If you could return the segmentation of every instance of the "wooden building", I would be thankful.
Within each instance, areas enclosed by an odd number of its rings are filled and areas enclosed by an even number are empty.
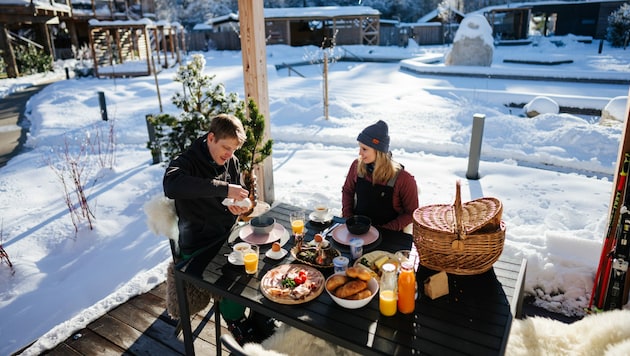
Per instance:
[[[589,36],[595,39],[605,39],[608,25],[608,16],[614,11],[620,8],[622,4],[627,3],[627,1],[605,1],[571,2],[554,2],[532,3],[531,8],[532,16],[541,16],[544,20],[544,31],[541,35],[548,36],[552,35],[561,36],[571,34],[579,36]]]
[[[46,53],[54,57],[54,51],[49,26],[56,25],[61,21],[69,19],[72,13],[70,4],[70,0],[54,0],[42,1],[22,0],[0,1],[0,49],[6,68],[7,77],[15,78],[20,75],[16,61],[14,48],[14,44],[19,42],[33,45],[41,49]],[[20,37],[17,30],[24,27],[32,29],[35,34],[35,40]]]
[[[90,28],[89,21],[93,20],[104,21],[120,21],[135,20],[154,17],[155,8],[153,0],[92,0],[84,1],[58,0],[0,0],[0,51],[6,67],[7,77],[16,77],[20,75],[15,58],[14,45],[32,45],[51,55],[52,60],[73,58],[73,48],[79,48],[90,44]],[[28,38],[20,36],[20,33],[36,33]]]
[[[90,48],[94,62],[94,73],[96,77],[128,77],[148,75],[155,71],[182,63],[182,52],[185,48],[185,32],[182,26],[177,24],[157,23],[147,19],[136,21],[90,21],[90,29],[89,34]]]
[[[379,26],[380,12],[370,7],[364,6],[350,6],[342,7],[333,6],[329,7],[281,8],[264,8],[265,27],[267,38],[267,44],[285,44],[293,46],[312,45],[320,46],[335,36],[337,45],[359,44],[368,45],[379,45]]]
[[[367,45],[380,45],[379,31],[380,23],[380,12],[370,7],[362,6],[331,7],[269,8],[264,8],[265,31],[267,44],[283,44],[294,46],[314,45],[320,47],[336,35],[336,45],[362,44]],[[191,49],[201,50],[211,47],[218,49],[240,50],[238,38],[238,15],[212,19],[202,24],[197,25],[193,30],[190,42],[196,43]]]
[[[609,0],[583,2],[549,1],[541,2],[513,3],[509,6],[491,7],[480,10],[488,20],[493,30],[493,36],[499,41],[522,40],[528,38],[531,31],[530,24],[537,26],[536,30],[543,36],[563,36],[570,35],[583,36],[595,39],[605,39],[608,25],[608,16],[627,1]]]

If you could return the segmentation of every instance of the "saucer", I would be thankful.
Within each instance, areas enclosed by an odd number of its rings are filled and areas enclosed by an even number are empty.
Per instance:
[[[321,217],[317,216],[315,212],[311,212],[309,215],[309,220],[319,223],[326,223],[332,221],[334,217],[334,214],[331,212],[326,213],[323,217]]]
[[[266,253],[266,257],[277,260],[279,260],[285,257],[288,252],[287,250],[283,249],[277,252],[273,252],[270,248]]]
[[[240,261],[237,260],[235,254],[237,252],[233,252],[228,255],[228,262],[234,265],[244,265],[244,263],[242,260]]]

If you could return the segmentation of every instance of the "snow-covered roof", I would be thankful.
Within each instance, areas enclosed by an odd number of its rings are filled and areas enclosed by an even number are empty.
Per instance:
[[[71,8],[64,3],[57,3],[49,1],[41,0],[0,0],[0,6],[17,6],[21,5],[26,6],[30,6],[32,2],[37,8],[49,10],[69,11]]]
[[[496,5],[485,7],[474,11],[471,13],[482,13],[489,12],[493,10],[513,9],[520,8],[530,8],[535,6],[554,5],[562,6],[592,3],[605,3],[610,2],[614,3],[619,2],[624,2],[621,0],[609,0],[587,1],[567,1],[552,0],[548,1],[526,2],[519,2],[509,3],[500,5]]]
[[[148,18],[144,18],[136,20],[117,20],[105,21],[101,20],[93,19],[88,20],[88,24],[93,27],[112,27],[135,26],[162,26],[166,28],[178,28],[180,29],[184,27],[178,22],[169,22],[162,20],[155,22]]]
[[[426,14],[416,21],[419,23],[425,23],[439,16],[439,9],[435,9],[430,12]],[[465,17],[465,14],[461,12],[456,9],[450,8],[451,11],[458,15],[462,17],[462,18]]]
[[[307,17],[318,18],[330,18],[346,16],[375,16],[380,15],[379,11],[371,7],[365,6],[325,6],[321,7],[300,7],[278,8],[264,8],[264,18],[303,18]]]
[[[234,21],[239,21],[239,18],[237,14],[231,13],[230,14],[219,16],[209,19],[205,22],[205,24],[211,26],[214,24],[219,24],[223,22]]]

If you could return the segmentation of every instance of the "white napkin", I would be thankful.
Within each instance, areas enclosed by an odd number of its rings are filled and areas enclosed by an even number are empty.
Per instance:
[[[234,199],[230,198],[225,198],[222,203],[222,204],[226,206],[230,206],[235,205],[241,207],[251,208],[252,204],[252,203],[249,199],[245,199],[238,201],[234,201]]]

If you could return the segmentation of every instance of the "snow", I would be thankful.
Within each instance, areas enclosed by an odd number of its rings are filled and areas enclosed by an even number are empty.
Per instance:
[[[466,38],[470,39],[477,38],[481,38],[484,44],[492,48],[493,44],[492,29],[489,24],[487,19],[483,15],[474,13],[465,17],[460,24],[456,33],[453,41],[456,42],[460,41]]]
[[[389,124],[393,157],[415,176],[420,188],[420,205],[452,203],[457,179],[462,180],[462,201],[491,195],[504,203],[503,219],[507,227],[504,256],[528,259],[525,293],[536,296],[536,305],[567,315],[581,315],[589,298],[605,232],[620,139],[623,131],[622,120],[600,125],[596,117],[563,113],[527,118],[521,108],[506,106],[511,103],[526,103],[538,96],[550,97],[562,106],[603,109],[612,98],[628,97],[628,82],[619,84],[479,78],[448,75],[421,75],[402,68],[414,59],[398,63],[332,62],[329,75],[329,119],[324,118],[321,65],[295,67],[305,78],[272,65],[317,59],[322,54],[317,47],[267,46],[269,92],[275,200],[309,209],[325,201],[336,215],[341,211],[340,193],[347,169],[358,153],[356,137],[364,127],[382,118]],[[159,96],[153,76],[120,79],[67,79],[60,73],[0,81],[0,97],[45,80],[61,78],[30,99],[27,109],[30,127],[25,149],[0,169],[1,242],[14,265],[14,275],[5,263],[0,264],[0,316],[1,354],[7,355],[37,340],[24,354],[37,354],[56,345],[109,310],[163,282],[170,253],[166,237],[153,235],[147,227],[143,205],[162,190],[163,165],[153,165],[147,146],[145,115],[159,113],[160,100],[166,113],[178,114],[170,99],[182,86],[174,80],[176,67],[158,73]],[[552,77],[630,78],[629,52],[605,46],[599,55],[597,43],[579,43],[566,36],[564,47],[555,47],[542,38],[536,46],[495,47],[492,67],[483,70]],[[61,164],[67,143],[71,154],[89,135],[92,148],[100,148],[102,153],[83,158],[85,189],[94,218],[92,231],[83,220],[76,235],[63,195],[63,186],[50,166]],[[215,83],[224,83],[229,92],[243,93],[242,53],[231,51],[205,51],[206,73],[216,75]],[[478,180],[465,179],[473,114],[486,115]],[[407,55],[436,56],[449,50],[444,46],[396,48],[349,46],[345,49],[359,56]],[[517,53],[530,57],[556,55],[574,59],[571,64],[540,66],[501,62]],[[105,92],[109,121],[102,122],[97,92]],[[110,129],[115,138],[114,155],[106,154]],[[450,71],[478,71],[475,67],[450,67]],[[416,64],[429,68],[446,68],[443,64]]]

